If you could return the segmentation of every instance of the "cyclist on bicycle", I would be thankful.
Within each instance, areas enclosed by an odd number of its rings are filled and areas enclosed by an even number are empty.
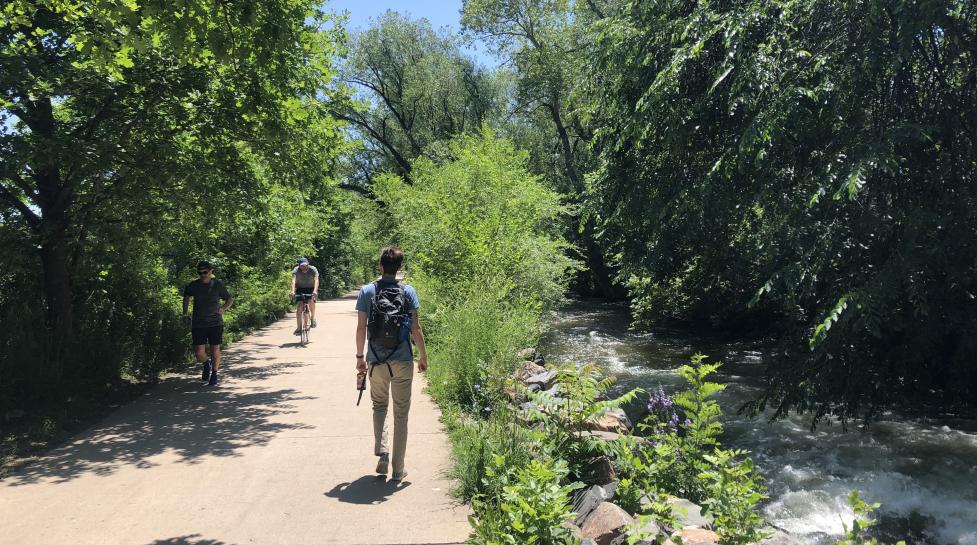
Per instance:
[[[294,301],[297,294],[305,294],[312,295],[309,305],[311,314],[311,327],[315,328],[317,324],[315,318],[315,303],[319,285],[319,273],[316,267],[310,265],[308,259],[304,257],[300,257],[292,273],[291,290],[291,294]],[[296,310],[297,327],[293,335],[301,335],[301,331],[303,326],[302,322],[301,301],[299,301]]]

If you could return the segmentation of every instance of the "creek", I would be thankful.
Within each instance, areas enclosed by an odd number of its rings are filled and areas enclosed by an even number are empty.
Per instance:
[[[553,314],[539,348],[549,362],[597,363],[618,379],[614,390],[619,393],[637,386],[653,392],[660,386],[670,394],[685,386],[675,370],[698,351],[711,357],[707,360],[724,362],[714,380],[728,386],[717,398],[725,413],[723,446],[748,450],[767,480],[769,497],[761,511],[767,521],[811,545],[825,545],[843,534],[843,524],[850,524],[853,516],[846,497],[855,488],[868,501],[881,503],[879,532],[885,540],[906,539],[908,544],[947,545],[977,545],[977,421],[965,419],[935,421],[887,414],[866,428],[850,424],[846,432],[839,424],[821,423],[812,432],[809,415],[794,415],[771,423],[768,416],[749,417],[737,414],[737,409],[760,391],[766,362],[773,350],[771,343],[726,340],[704,333],[672,328],[657,328],[641,333],[629,331],[630,316],[626,304],[577,302]]]

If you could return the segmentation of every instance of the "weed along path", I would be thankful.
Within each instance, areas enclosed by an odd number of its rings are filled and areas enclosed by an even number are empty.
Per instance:
[[[156,545],[309,544],[450,544],[463,542],[468,536],[467,509],[449,497],[449,443],[439,423],[439,412],[422,389],[423,381],[415,379],[407,456],[408,479],[397,484],[376,477],[369,395],[356,407],[354,359],[355,299],[352,295],[318,303],[316,328],[307,347],[298,346],[293,315],[252,335],[228,349],[221,385],[215,389],[202,384],[197,376],[169,379],[143,397],[122,408],[60,448],[19,469],[0,483],[0,543],[13,545],[96,544]]]

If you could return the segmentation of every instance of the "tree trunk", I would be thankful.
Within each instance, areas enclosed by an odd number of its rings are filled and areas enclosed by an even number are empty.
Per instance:
[[[601,249],[596,240],[594,229],[593,219],[588,219],[583,226],[583,241],[586,253],[587,264],[597,289],[600,296],[610,299],[622,299],[625,295],[624,290],[614,284],[610,270],[606,263]],[[569,134],[562,119],[558,105],[558,100],[554,100],[552,104],[546,104],[556,129],[563,153],[564,165],[568,177],[573,183],[575,192],[583,193],[583,181],[577,171],[574,161],[574,153]]]
[[[67,236],[67,217],[50,218],[46,212],[42,220],[40,252],[49,324],[55,335],[54,341],[56,350],[60,352],[63,347],[68,346],[73,339],[74,328],[73,303]]]
[[[584,223],[582,237],[583,235],[588,265],[598,292],[602,297],[615,300],[622,299],[626,296],[625,290],[613,282],[611,271],[604,258],[603,253],[596,240],[594,232],[594,221],[591,217]]]

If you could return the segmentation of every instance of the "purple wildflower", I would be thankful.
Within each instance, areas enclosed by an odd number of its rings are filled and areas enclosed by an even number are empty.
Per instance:
[[[674,407],[674,403],[671,397],[667,394],[660,385],[657,390],[650,398],[647,407],[652,416],[660,422],[665,423],[670,428],[672,432],[677,431],[679,421],[679,417]]]

